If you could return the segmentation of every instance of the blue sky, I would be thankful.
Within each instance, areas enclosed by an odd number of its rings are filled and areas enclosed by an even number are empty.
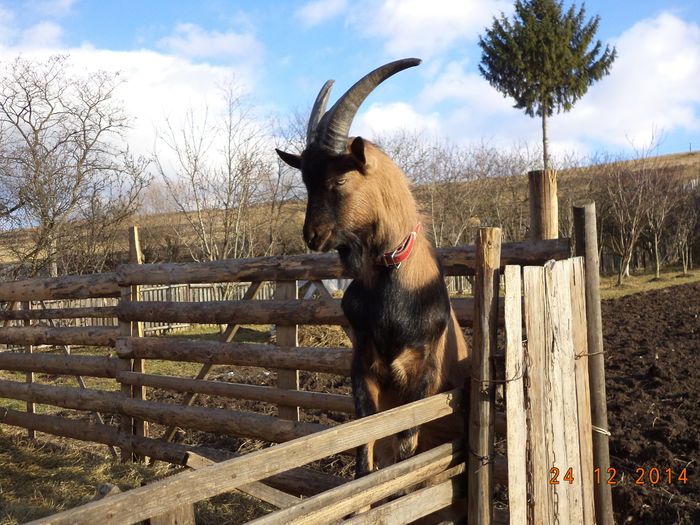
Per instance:
[[[118,70],[125,81],[119,93],[128,112],[136,117],[130,138],[136,151],[148,152],[165,117],[176,118],[188,109],[217,111],[221,84],[233,76],[258,107],[259,119],[308,108],[325,79],[335,78],[337,92],[345,89],[366,72],[390,60],[411,56],[423,58],[423,65],[396,75],[370,95],[351,132],[365,136],[406,128],[464,143],[484,141],[506,146],[518,143],[540,144],[540,122],[526,116],[480,78],[477,69],[480,57],[477,39],[496,14],[512,11],[512,2],[501,0],[428,0],[196,1],[0,0],[0,60],[7,62],[19,54],[40,58],[55,53],[68,53],[79,68]],[[585,3],[588,15],[600,15],[599,39],[617,47],[619,55],[610,76],[593,86],[569,113],[553,116],[550,140],[556,152],[586,155],[601,151],[631,155],[653,144],[659,154],[700,149],[700,3],[696,0],[596,0]]]

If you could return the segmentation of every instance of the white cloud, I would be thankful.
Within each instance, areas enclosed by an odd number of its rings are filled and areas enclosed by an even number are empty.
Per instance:
[[[391,55],[406,55],[413,54],[425,57],[433,56],[446,50],[459,41],[473,41],[482,30],[491,23],[492,18],[502,12],[509,13],[512,9],[511,2],[503,0],[379,0],[371,0],[353,11],[353,24],[367,35],[385,40],[386,52]]]
[[[61,38],[63,34],[62,28],[56,23],[48,21],[43,21],[21,31],[19,43],[19,47],[23,49],[44,49],[57,48],[60,44]]]
[[[30,0],[27,4],[27,6],[40,16],[43,17],[47,16],[56,17],[60,17],[68,15],[76,1],[77,0]]]
[[[418,113],[411,105],[402,102],[387,104],[373,104],[365,111],[360,113],[353,124],[351,134],[363,136],[371,140],[373,135],[382,135],[401,130],[423,132],[430,134],[436,134],[440,128],[439,118],[436,113],[426,115]]]
[[[700,130],[700,30],[697,24],[686,22],[671,13],[662,13],[656,17],[640,21],[622,34],[616,43],[618,57],[612,67],[611,75],[592,87],[587,95],[579,101],[570,113],[556,117],[553,121],[553,134],[578,135],[623,146],[646,147],[661,134],[679,129],[691,131]]]
[[[303,25],[308,28],[318,25],[339,15],[348,9],[348,0],[315,0],[305,4],[296,10],[295,15],[298,19],[302,21]]]
[[[195,58],[230,57],[245,57],[249,60],[259,58],[262,53],[263,45],[251,34],[241,34],[231,31],[224,33],[215,30],[207,31],[196,24],[177,24],[172,35],[160,40],[158,46],[170,53],[182,56]]]

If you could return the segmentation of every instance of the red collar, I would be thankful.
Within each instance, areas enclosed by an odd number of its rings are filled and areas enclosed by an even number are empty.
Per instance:
[[[403,240],[397,247],[390,251],[386,252],[375,259],[375,265],[382,266],[389,268],[399,268],[402,262],[409,258],[413,249],[417,235],[421,225],[418,223],[414,228]]]

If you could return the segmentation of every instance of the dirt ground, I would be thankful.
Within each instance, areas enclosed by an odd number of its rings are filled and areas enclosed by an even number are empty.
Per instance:
[[[612,491],[616,523],[681,524],[700,524],[700,483],[698,478],[700,405],[698,398],[700,387],[700,283],[693,283],[602,302],[603,314],[609,425],[612,436],[610,442],[611,465],[617,470]]]

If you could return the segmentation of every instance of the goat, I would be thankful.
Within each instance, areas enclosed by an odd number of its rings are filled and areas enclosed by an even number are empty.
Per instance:
[[[282,160],[300,171],[309,196],[302,236],[309,248],[316,251],[337,250],[343,264],[354,279],[342,298],[342,308],[352,328],[353,354],[351,376],[356,415],[360,418],[453,388],[462,386],[469,370],[467,346],[451,306],[441,267],[433,246],[420,230],[421,219],[406,176],[380,148],[360,137],[348,138],[351,123],[362,102],[377,85],[397,72],[420,63],[419,59],[404,59],[381,66],[361,79],[344,94],[329,111],[324,112],[333,82],[328,81],[319,92],[308,123],[306,149],[299,155],[276,150]],[[418,427],[403,431],[393,438],[357,447],[356,478],[373,471],[375,464],[385,466],[454,438],[463,431],[463,422],[456,418],[446,424],[426,425],[420,433]]]

